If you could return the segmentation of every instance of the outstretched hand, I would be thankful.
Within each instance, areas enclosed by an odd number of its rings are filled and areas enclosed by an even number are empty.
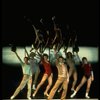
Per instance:
[[[16,52],[16,48],[17,50],[16,46],[12,45],[11,47],[11,51]]]

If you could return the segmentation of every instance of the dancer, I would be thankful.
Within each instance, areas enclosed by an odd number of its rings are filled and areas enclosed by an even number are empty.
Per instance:
[[[40,82],[37,86],[36,89],[33,94],[33,96],[34,98],[40,88],[44,83],[47,79],[48,80],[48,84],[45,91],[44,90],[44,94],[45,96],[49,96],[48,93],[48,92],[52,84],[52,80],[53,76],[51,66],[49,61],[48,60],[48,55],[47,54],[43,54],[43,56],[39,53],[38,53],[41,57],[41,65],[42,63],[45,71],[45,72]]]
[[[56,66],[58,70],[58,78],[55,84],[51,90],[49,95],[48,100],[54,99],[53,98],[57,90],[62,83],[63,89],[63,91],[61,96],[61,100],[65,99],[66,97],[68,85],[69,79],[68,71],[66,66],[64,62],[64,58],[61,56],[57,55],[57,53],[55,50],[55,54],[57,58],[56,59]]]
[[[69,79],[73,74],[73,77],[74,81],[73,81],[71,90],[73,93],[77,82],[77,71],[75,65],[75,64],[72,53],[71,52],[67,52],[66,55],[67,65],[68,63],[69,69]],[[58,91],[59,93],[62,89],[62,85],[61,87]]]
[[[75,86],[77,82],[77,70],[75,66],[74,59],[73,61],[73,56],[71,52],[67,52],[66,57],[67,57],[66,60],[67,58],[67,63],[70,68],[69,69],[69,76],[70,78],[73,74],[73,76],[74,82],[73,80],[71,91],[74,91]]]
[[[86,98],[90,98],[88,94],[89,94],[91,84],[94,79],[93,71],[91,65],[88,61],[86,57],[83,57],[82,60],[82,67],[84,71],[84,74],[80,83],[76,88],[74,92],[70,97],[73,98],[79,90],[84,84],[87,80],[87,86],[85,96]]]
[[[69,69],[69,79],[73,74],[73,77],[74,81],[73,80],[71,91],[74,91],[75,86],[77,82],[77,70],[76,69],[74,60],[71,52],[67,52],[66,55],[67,65],[68,63]],[[59,93],[62,89],[62,86],[58,91]]]
[[[72,44],[72,49],[73,55],[71,52],[67,52],[67,54],[65,51],[67,62],[68,66],[70,67],[69,70],[69,76],[70,78],[73,74],[73,80],[74,78],[72,85],[71,91],[74,91],[77,81],[77,68],[76,68],[79,63],[80,65],[80,60],[78,55],[79,49],[77,46],[78,49],[77,50],[75,45],[77,41],[77,35],[76,35],[73,43]],[[76,56],[75,54],[76,51]],[[72,39],[71,38],[71,40],[72,40]]]
[[[30,65],[28,61],[28,57],[24,57],[24,63],[18,55],[16,51],[17,50],[12,50],[16,55],[19,60],[21,64],[23,73],[23,77],[21,82],[17,89],[16,89],[14,93],[11,97],[10,99],[14,99],[18,94],[26,85],[27,83],[28,87],[27,98],[30,100],[31,100],[31,88],[32,80],[31,82],[32,78],[32,73]]]
[[[25,51],[29,59],[30,64],[32,72],[32,76],[34,76],[34,79],[32,89],[35,90],[36,88],[36,84],[39,74],[40,74],[39,61],[38,62],[36,58],[35,60],[36,54],[33,52],[31,52],[30,55],[28,53],[25,47]]]

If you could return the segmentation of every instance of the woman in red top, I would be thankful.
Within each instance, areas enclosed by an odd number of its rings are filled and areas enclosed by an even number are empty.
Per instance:
[[[33,96],[34,98],[36,94],[40,88],[44,83],[46,80],[47,78],[48,80],[48,84],[44,93],[45,96],[49,96],[48,93],[49,90],[52,84],[52,80],[53,76],[50,63],[48,60],[48,55],[46,54],[45,53],[42,57],[41,62],[43,65],[45,72],[39,84],[38,84],[36,89],[34,93],[33,92]]]
[[[84,84],[87,80],[87,85],[85,97],[88,98],[90,98],[88,95],[90,89],[91,83],[94,79],[93,71],[92,70],[91,66],[88,62],[87,58],[85,57],[83,57],[82,60],[82,66],[84,73],[84,74],[80,83],[77,87],[75,91],[74,92],[70,97],[73,98],[79,90]]]

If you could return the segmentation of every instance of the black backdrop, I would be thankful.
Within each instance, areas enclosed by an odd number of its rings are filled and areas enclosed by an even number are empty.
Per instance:
[[[3,45],[7,45],[10,43],[15,43],[19,45],[24,44],[24,45],[28,45],[32,44],[33,39],[33,29],[31,24],[27,22],[26,21],[24,17],[25,16],[28,18],[32,20],[32,24],[37,25],[35,26],[40,27],[40,25],[39,21],[42,17],[44,21],[45,20],[47,27],[50,27],[51,17],[54,16],[56,17],[56,21],[59,25],[63,27],[62,30],[62,32],[65,27],[66,29],[66,25],[69,25],[70,29],[70,31],[74,31],[75,30],[78,35],[79,45],[93,46],[97,46],[98,45],[99,33],[99,0],[88,0],[81,1],[77,0],[73,1],[67,0],[66,2],[62,1],[63,2],[57,1],[49,1],[51,2],[34,0],[33,2],[29,1],[25,2],[26,1],[17,1],[9,0],[11,1],[6,0],[2,0],[2,41]],[[64,31],[63,34],[66,34],[66,31]]]

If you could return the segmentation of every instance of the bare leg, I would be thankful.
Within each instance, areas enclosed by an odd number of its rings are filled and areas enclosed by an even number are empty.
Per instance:
[[[73,69],[71,67],[69,70],[69,79],[71,77],[73,73]]]
[[[74,92],[70,97],[73,98],[79,90],[84,84],[87,80],[85,76],[84,75],[80,83],[77,87],[75,91]]]
[[[90,90],[91,82],[91,76],[87,81],[87,85],[85,97],[87,98],[91,98],[88,96]]]
[[[77,82],[77,73],[78,72],[74,71],[73,76],[74,81],[73,82],[71,90],[74,90],[75,88],[75,86]]]
[[[77,93],[79,90],[84,84],[87,80],[85,76],[83,76],[83,77],[80,84],[77,86],[76,91]]]
[[[47,86],[45,91],[44,94],[45,95],[49,96],[48,95],[48,91],[50,88],[52,84],[52,82],[53,74],[51,74],[48,78],[48,86]]]
[[[44,74],[40,83],[38,84],[36,89],[34,93],[33,92],[33,97],[34,97],[40,88],[44,83],[48,77],[48,75],[46,74]]]

